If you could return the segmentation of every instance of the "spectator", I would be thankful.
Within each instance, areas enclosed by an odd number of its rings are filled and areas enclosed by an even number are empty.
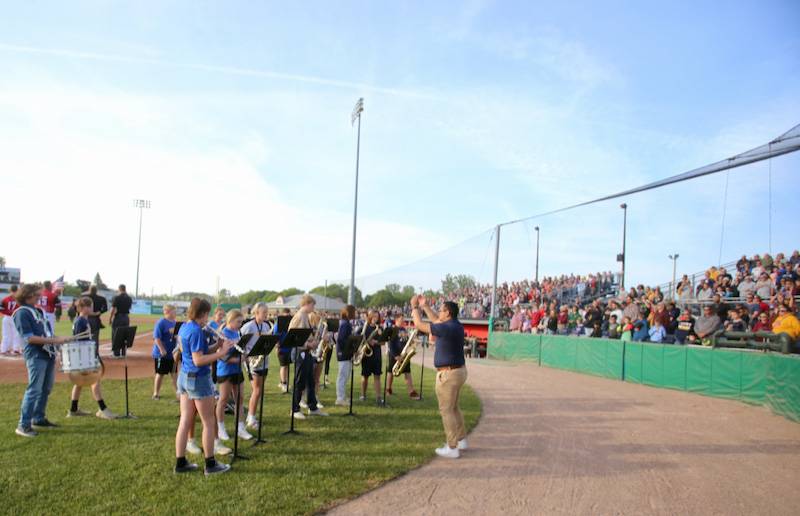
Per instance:
[[[800,322],[794,314],[790,312],[788,306],[783,305],[778,308],[778,315],[772,323],[772,330],[775,334],[786,333],[795,343],[800,335]]]
[[[703,308],[703,315],[697,318],[694,325],[694,332],[698,339],[704,341],[709,338],[720,328],[721,324],[719,316],[715,314],[712,305],[705,305]]]
[[[566,305],[562,305],[560,308],[557,319],[557,333],[560,335],[568,335],[569,319],[568,309]]]
[[[618,339],[621,337],[622,329],[621,325],[618,323],[616,315],[612,313],[609,318],[608,324],[607,337],[611,339]]]
[[[632,323],[628,317],[623,317],[621,326],[622,332],[620,336],[620,340],[629,342],[632,341],[633,327]]]
[[[758,316],[751,328],[751,331],[756,332],[772,332],[772,324],[770,320],[769,315],[765,312],[760,312]]]
[[[677,320],[677,327],[675,331],[675,341],[680,344],[683,344],[687,341],[692,342],[695,336],[693,332],[694,322],[693,318],[690,312],[687,310],[680,314]]]
[[[759,278],[756,284],[756,294],[762,299],[768,299],[774,294],[775,290],[775,286],[774,284],[766,272],[762,272],[759,276]]]
[[[633,322],[633,341],[638,342],[646,341],[649,336],[649,330],[647,322],[644,318]]]
[[[748,297],[754,295],[756,290],[756,284],[753,280],[751,275],[748,274],[744,276],[743,280],[739,282],[738,286],[738,290],[741,297]]]
[[[651,327],[648,332],[649,338],[651,342],[659,343],[663,341],[666,336],[666,333],[664,328],[658,320],[656,319]]]
[[[509,330],[512,332],[520,332],[522,324],[522,318],[521,309],[518,305],[514,310],[514,314],[510,321]]]
[[[726,331],[730,331],[741,332],[747,331],[747,325],[742,319],[738,310],[734,309],[729,311],[730,319],[726,321],[724,326]]]

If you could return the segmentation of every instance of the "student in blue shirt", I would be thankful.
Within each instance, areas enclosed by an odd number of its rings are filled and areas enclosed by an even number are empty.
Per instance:
[[[174,331],[176,324],[176,307],[170,304],[165,304],[163,308],[163,315],[165,316],[156,323],[153,334],[154,338],[154,343],[152,351],[152,355],[154,362],[154,383],[152,399],[156,400],[160,400],[160,391],[164,376],[171,375],[173,386],[176,392],[177,400],[181,399],[177,393],[177,383],[175,362],[173,356],[176,345],[176,338]]]
[[[211,307],[208,301],[198,298],[193,298],[187,312],[188,321],[178,330],[181,349],[181,367],[177,383],[178,392],[180,396],[180,421],[176,435],[176,458],[175,473],[184,473],[199,469],[196,464],[188,463],[185,456],[189,431],[198,412],[203,425],[202,440],[205,459],[205,474],[209,475],[226,472],[230,469],[229,465],[217,462],[214,456],[214,444],[216,433],[214,387],[211,380],[211,363],[224,358],[234,344],[231,340],[223,339],[210,348],[203,329],[207,322]]]
[[[341,310],[339,328],[336,340],[336,355],[338,364],[337,385],[337,396],[335,404],[338,406],[347,406],[349,401],[346,397],[346,383],[351,374],[352,364],[352,354],[349,340],[354,334],[351,321],[357,316],[354,305],[347,305]]]
[[[91,331],[91,327],[89,321],[90,314],[93,313],[93,301],[90,297],[86,296],[80,298],[77,302],[77,307],[79,314],[75,319],[73,323],[73,335],[77,335],[87,331]],[[104,401],[100,384],[100,379],[90,387],[94,398],[98,404],[99,409],[95,414],[96,417],[108,420],[115,419],[116,415],[111,412],[107,407]],[[79,400],[82,388],[75,384],[72,389],[71,398],[71,405],[66,417],[88,416],[89,414],[79,409]],[[95,353],[99,360],[99,343],[95,342]],[[102,368],[102,360],[100,362]]]
[[[20,418],[15,434],[24,437],[35,437],[38,433],[32,428],[56,427],[57,425],[49,421],[45,415],[48,398],[53,386],[55,370],[55,345],[64,343],[68,339],[53,336],[53,330],[41,311],[34,306],[41,296],[41,287],[34,284],[24,284],[19,289],[15,298],[19,306],[12,316],[15,327],[23,342],[23,356],[25,360],[29,381],[21,403]]]
[[[238,407],[240,411],[238,426],[238,435],[245,440],[252,440],[252,435],[246,430],[240,389],[244,379],[241,363],[241,356],[234,348],[227,355],[216,362],[217,374],[217,382],[219,390],[219,399],[216,409],[216,415],[218,427],[217,435],[220,440],[229,440],[230,438],[225,428],[224,422],[226,401],[232,396],[234,400],[238,400]],[[243,316],[241,311],[236,308],[227,313],[226,321],[220,332],[228,339],[237,342],[240,336],[239,331],[243,322]]]
[[[220,330],[224,326],[225,318],[225,311],[221,306],[217,306],[214,311],[213,320],[209,321],[208,325],[213,331],[206,333],[210,344],[216,339],[214,331]],[[215,385],[217,382],[217,365],[216,362],[212,364],[212,380]]]

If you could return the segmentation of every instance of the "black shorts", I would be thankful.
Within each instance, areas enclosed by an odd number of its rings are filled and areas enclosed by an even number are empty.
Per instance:
[[[227,382],[231,382],[232,385],[241,385],[244,381],[244,377],[243,373],[239,372],[234,374],[221,376],[217,376],[217,383],[220,384]]]
[[[268,373],[268,369],[264,369],[252,371],[248,369],[248,378],[251,382],[253,380],[254,376],[262,377],[266,377]]]
[[[175,372],[175,362],[171,356],[168,357],[154,358],[154,369],[156,374],[163,375],[167,375]]]
[[[382,358],[379,347],[373,350],[373,355],[370,357],[363,357],[361,364],[361,377],[368,377],[374,375],[379,377],[382,373]]]
[[[391,354],[389,356],[389,362],[387,365],[387,373],[391,373],[395,365],[396,365],[395,356]],[[411,373],[411,361],[409,361],[399,374]]]
[[[283,367],[288,366],[292,363],[291,358],[291,350],[287,352],[281,352],[279,349],[278,354],[279,365]]]

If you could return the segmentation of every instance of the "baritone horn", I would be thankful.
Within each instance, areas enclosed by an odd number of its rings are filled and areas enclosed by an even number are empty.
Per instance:
[[[402,372],[408,365],[411,359],[416,353],[418,329],[414,329],[410,333],[405,345],[399,357],[400,359],[395,364],[392,369],[392,375],[396,377],[400,376]]]

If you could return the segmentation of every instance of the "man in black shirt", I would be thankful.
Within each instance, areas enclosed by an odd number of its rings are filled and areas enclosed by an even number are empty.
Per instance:
[[[97,286],[91,285],[88,296],[93,300],[93,310],[88,318],[93,340],[96,346],[99,346],[99,337],[100,331],[103,327],[101,319],[101,315],[108,310],[107,302],[106,298],[97,294]]]
[[[448,301],[439,306],[438,315],[428,306],[424,296],[415,296],[411,298],[412,314],[415,328],[422,332],[436,337],[434,364],[437,370],[436,384],[435,388],[447,441],[442,447],[435,450],[437,455],[447,458],[459,458],[460,451],[467,450],[466,433],[463,416],[458,405],[459,393],[467,377],[464,355],[464,327],[457,319],[459,309],[456,303]],[[431,322],[422,322],[422,309]]]
[[[116,328],[129,326],[129,316],[132,305],[132,300],[126,292],[126,287],[124,284],[120,284],[118,288],[118,293],[112,300],[112,307],[109,318],[112,329],[112,339]],[[120,357],[122,352],[118,350],[114,350],[114,357]]]

